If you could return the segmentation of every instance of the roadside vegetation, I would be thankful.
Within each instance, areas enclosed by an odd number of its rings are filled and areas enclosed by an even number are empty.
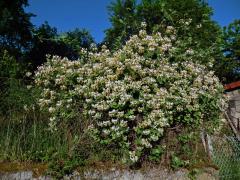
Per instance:
[[[76,170],[101,163],[133,168],[140,168],[145,164],[159,164],[172,169],[188,168],[194,172],[196,167],[213,165],[205,155],[199,134],[203,131],[213,134],[220,132],[224,122],[223,113],[227,103],[224,94],[223,84],[238,79],[239,39],[239,30],[240,24],[238,19],[227,28],[222,29],[211,19],[212,9],[203,1],[189,0],[180,3],[176,0],[171,0],[167,3],[159,0],[137,2],[133,0],[118,0],[109,6],[111,26],[106,32],[106,36],[103,42],[96,45],[90,33],[84,29],[76,29],[59,35],[56,28],[50,26],[47,22],[39,27],[34,27],[30,21],[31,14],[25,13],[23,7],[27,5],[27,1],[19,1],[12,4],[0,3],[0,17],[5,17],[5,21],[0,20],[6,26],[0,26],[1,49],[0,56],[0,162],[26,162],[43,164],[47,166],[47,173],[55,177],[59,178]],[[7,15],[15,17],[25,17],[24,30],[16,29]]]

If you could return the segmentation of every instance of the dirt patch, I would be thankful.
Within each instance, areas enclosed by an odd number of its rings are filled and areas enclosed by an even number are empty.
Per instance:
[[[0,173],[10,173],[22,171],[32,171],[34,177],[38,177],[46,173],[47,168],[47,164],[41,163],[23,162],[0,162]]]

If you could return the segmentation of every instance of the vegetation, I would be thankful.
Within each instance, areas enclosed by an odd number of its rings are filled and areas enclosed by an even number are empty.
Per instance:
[[[164,135],[165,128],[169,127],[173,128],[180,126],[192,128],[196,131],[202,129],[202,125],[208,124],[208,127],[216,127],[220,119],[223,95],[223,88],[212,72],[208,72],[205,67],[187,60],[193,58],[195,53],[193,50],[188,50],[185,55],[175,50],[180,47],[174,47],[173,44],[183,44],[174,37],[174,27],[167,27],[164,35],[158,33],[148,36],[145,30],[141,30],[138,35],[131,37],[122,50],[112,54],[106,49],[89,56],[89,63],[82,64],[78,61],[70,61],[66,59],[61,60],[57,56],[50,60],[36,72],[35,80],[38,86],[43,88],[39,102],[40,108],[49,110],[50,116],[50,127],[57,130],[58,124],[75,122],[80,110],[94,121],[89,125],[95,139],[102,144],[117,147],[126,151],[131,161],[136,162],[158,147],[159,149],[159,142]],[[173,57],[175,57],[176,62],[173,62]]]
[[[22,53],[22,51],[27,49],[31,46],[32,32],[33,25],[30,21],[30,19],[33,15],[34,14],[24,12],[24,7],[28,6],[28,1],[26,0],[21,0],[17,1],[11,1],[13,2],[1,1],[0,4],[0,46],[1,50],[4,49],[8,50],[13,55],[17,58],[20,59],[19,57]]]
[[[175,169],[182,167],[194,167],[194,164],[207,161],[203,154],[200,145],[199,133],[203,130],[213,133],[219,128],[225,103],[222,83],[234,81],[239,79],[239,19],[222,30],[211,18],[212,10],[205,2],[198,0],[189,0],[182,2],[175,0],[117,0],[109,6],[111,26],[107,31],[104,41],[98,45],[94,45],[94,39],[87,30],[77,28],[71,31],[60,34],[46,22],[38,27],[34,27],[29,20],[32,14],[24,12],[24,7],[28,5],[27,0],[9,3],[4,1],[0,2],[0,134],[0,161],[28,161],[48,164],[48,174],[58,178],[71,173],[80,166],[91,166],[100,161],[126,165],[136,169],[146,162],[159,163]]]
[[[240,50],[240,20],[236,20],[232,23],[230,23],[228,27],[224,27],[223,32],[222,47],[223,57],[219,59],[216,63],[217,64],[216,68],[216,72],[219,77],[224,83],[228,83],[233,82],[239,80],[239,70]]]
[[[206,50],[210,47],[215,47],[214,55],[218,53],[218,43],[221,32],[219,27],[212,19],[211,21],[212,10],[204,1],[198,0],[188,0],[184,1],[172,0],[143,0],[138,2],[138,4],[136,0],[117,0],[112,3],[109,7],[111,15],[110,20],[113,26],[106,30],[106,34],[105,41],[107,45],[110,49],[117,48],[121,47],[129,38],[131,36],[138,33],[141,28],[141,22],[145,22],[147,25],[146,29],[148,33],[152,33],[156,29],[160,31],[164,30],[167,26],[171,26],[175,27],[176,31],[176,36],[183,39],[188,42],[189,47],[198,49],[200,48]],[[188,26],[186,30],[185,22]]]
[[[89,49],[91,44],[95,42],[94,41],[92,37],[88,31],[84,29],[77,29],[62,34],[58,34],[56,28],[52,27],[46,22],[39,27],[34,29],[33,33],[32,46],[28,53],[26,53],[25,57],[31,65],[33,71],[34,70],[46,61],[46,56],[47,54],[52,55],[56,55],[69,58],[70,60],[74,60],[80,58],[81,58],[80,50],[83,48]]]

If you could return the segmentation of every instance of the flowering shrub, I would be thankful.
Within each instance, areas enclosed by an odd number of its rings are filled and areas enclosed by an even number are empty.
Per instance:
[[[154,152],[155,148],[159,148],[159,142],[164,135],[165,128],[174,127],[180,124],[194,128],[201,128],[205,124],[214,125],[219,121],[223,103],[223,88],[212,71],[208,71],[205,66],[195,63],[193,58],[198,56],[197,52],[186,46],[185,52],[178,55],[180,42],[176,38],[173,27],[167,27],[164,33],[155,33],[151,36],[147,34],[145,30],[141,30],[138,35],[133,35],[122,49],[112,54],[106,47],[102,48],[101,52],[89,53],[89,61],[84,64],[78,61],[71,61],[57,57],[49,58],[47,63],[40,67],[36,73],[35,77],[36,85],[44,87],[39,104],[43,109],[47,108],[51,116],[50,121],[51,128],[56,128],[59,122],[66,121],[75,117],[80,111],[92,119],[92,123],[88,130],[91,130],[92,134],[98,142],[107,145],[113,144],[120,148],[127,150],[129,154],[129,158],[132,162],[136,162],[143,156],[145,152]]]

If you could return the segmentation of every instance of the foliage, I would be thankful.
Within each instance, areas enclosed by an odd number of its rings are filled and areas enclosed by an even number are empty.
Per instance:
[[[92,37],[88,31],[84,29],[83,30],[77,29],[65,33],[60,35],[57,33],[57,29],[54,27],[52,27],[46,22],[34,30],[33,46],[30,51],[26,54],[26,58],[30,61],[34,70],[38,67],[36,66],[42,65],[46,60],[46,54],[52,55],[56,55],[69,58],[71,60],[81,58],[81,48],[84,48],[89,49],[91,45],[94,41]]]
[[[12,56],[5,50],[0,52],[0,103],[0,114],[5,114],[12,110],[11,109],[15,108],[19,110],[23,110],[23,104],[29,104],[33,97],[29,99],[29,90],[25,87],[22,86],[23,82],[18,79],[19,78],[23,77],[24,72],[25,74],[25,69],[22,64],[18,63],[14,57]]]
[[[60,36],[60,39],[68,45],[77,53],[79,53],[81,49],[81,48],[90,49],[92,44],[94,43],[94,40],[90,33],[86,29],[82,29],[76,28],[75,30],[69,31],[65,33]]]
[[[39,65],[43,64],[46,60],[46,54],[59,55],[59,56],[72,58],[77,56],[77,54],[66,44],[64,42],[57,39],[58,38],[57,29],[53,27],[52,27],[46,22],[39,27],[34,29],[33,33],[33,37],[32,48],[25,55],[25,59],[27,59],[31,64],[34,71]]]
[[[240,52],[240,20],[235,20],[235,21],[231,23],[226,27],[224,27],[223,32],[223,40],[222,45],[223,57],[219,59],[216,63],[216,68],[215,66],[218,75],[223,83],[228,83],[233,82],[239,80],[240,76],[239,70]]]
[[[110,147],[112,146],[127,151],[130,162],[140,162],[153,150],[158,146],[160,141],[164,136],[164,132],[167,127],[186,126],[192,129],[192,131],[202,128],[212,129],[218,125],[224,101],[222,92],[223,88],[218,79],[211,70],[209,72],[205,66],[193,62],[193,59],[202,58],[206,58],[211,59],[208,53],[205,54],[194,51],[187,46],[183,47],[185,43],[180,39],[176,39],[175,29],[169,26],[165,30],[163,34],[157,32],[149,36],[145,30],[141,30],[138,35],[133,35],[122,49],[112,54],[106,47],[103,47],[101,52],[90,53],[88,63],[84,64],[78,61],[70,61],[57,57],[49,58],[48,62],[39,68],[35,76],[36,85],[43,88],[39,104],[43,110],[48,110],[51,116],[50,121],[50,127],[57,130],[59,125],[63,122],[68,123],[74,123],[74,119],[79,112],[83,112],[83,115],[90,120],[90,126],[83,131],[90,130],[94,138],[102,144]],[[146,27],[146,23],[141,26]]]
[[[30,19],[33,15],[34,14],[24,12],[24,7],[28,6],[28,1],[26,0],[12,1],[10,2],[4,0],[0,2],[0,48],[2,49],[6,49],[13,55],[16,57],[23,51],[21,50],[25,50],[29,48],[31,44],[32,34],[31,32],[33,27],[32,22],[31,24]]]
[[[110,17],[109,19],[113,27],[108,29],[105,31],[106,35],[104,41],[110,49],[116,49],[120,47],[129,39],[129,37],[137,32],[139,28],[139,25],[137,20],[136,9],[137,8],[136,4],[136,0],[123,0],[125,1],[119,0],[114,1],[116,2],[113,1],[108,8],[108,9],[110,13]]]
[[[224,102],[221,85],[211,69],[213,63],[222,82],[228,82],[239,79],[238,67],[239,53],[239,21],[234,22],[224,29],[224,39],[222,43],[224,58],[219,55],[219,28],[210,18],[212,11],[207,4],[199,0],[188,0],[184,1],[174,0],[118,0],[109,6],[111,26],[107,31],[104,43],[109,47],[103,46],[99,53],[93,44],[94,40],[90,33],[84,29],[76,29],[60,34],[46,22],[34,29],[29,19],[34,15],[24,12],[24,7],[28,5],[27,0],[10,2],[0,1],[0,110],[0,160],[22,160],[48,163],[50,175],[60,178],[66,174],[72,173],[75,168],[98,160],[129,163],[142,163],[145,159],[159,163],[162,155],[170,150],[170,167],[175,168],[186,166],[191,155],[191,141],[196,142],[197,133],[202,129],[213,131],[218,127],[220,116]],[[166,147],[165,141],[169,128],[178,131],[175,136],[171,136],[177,147]],[[27,69],[31,71],[37,69],[35,76],[35,84],[32,88],[31,72],[26,73]],[[26,60],[32,64],[32,68],[25,64]],[[219,57],[216,64],[214,57]],[[182,158],[182,153],[188,157]],[[40,110],[36,104],[37,99]]]
[[[85,160],[89,156],[85,156],[79,149],[72,147],[71,148],[73,149],[68,150],[66,145],[64,148],[60,148],[64,151],[58,151],[60,150],[53,148],[55,149],[50,150],[47,154],[49,156],[48,163],[48,171],[47,173],[53,177],[60,179],[61,178],[66,175],[72,174],[76,168],[82,166],[86,164]],[[86,148],[84,152],[85,154],[86,153],[88,149]]]
[[[20,76],[21,72],[21,67],[20,65],[13,56],[11,56],[7,50],[1,50],[0,55],[0,77],[9,78],[16,78]]]
[[[44,88],[41,94],[42,99],[39,99],[39,106],[44,109],[48,107],[47,111],[53,116],[50,119],[50,126],[54,127],[57,121],[64,121],[66,122],[77,117],[78,115],[78,111],[81,107],[81,100],[82,100],[80,92],[77,92],[75,87],[82,78],[83,77],[79,77],[81,65],[81,61],[69,61],[67,58],[61,59],[58,57],[54,56],[50,61],[50,57],[47,62],[42,66],[38,68],[38,71],[35,75],[35,80],[36,84],[40,87],[44,87]]]
[[[216,23],[211,20],[212,10],[204,1],[198,0],[188,0],[184,1],[174,0],[142,0],[138,2],[135,0],[117,0],[116,2],[111,4],[109,8],[110,14],[110,22],[112,23],[112,27],[106,30],[105,42],[110,49],[117,49],[121,47],[129,38],[131,36],[138,33],[141,28],[141,22],[146,22],[147,26],[147,32],[152,33],[156,29],[162,33],[167,26],[174,26],[176,30],[176,34],[178,38],[182,38],[191,42],[190,46],[194,49],[200,49],[206,50],[209,48],[213,48],[216,50],[211,53],[215,56],[219,54],[220,29]],[[184,23],[188,24],[188,28],[187,30]]]
[[[92,140],[86,137],[83,133],[79,132],[79,126],[76,122],[74,128],[72,128],[70,133],[70,128],[62,127],[62,131],[52,132],[49,129],[47,118],[47,114],[40,112],[37,107],[29,106],[20,112],[12,106],[12,112],[7,115],[1,115],[0,122],[0,136],[2,137],[0,140],[0,161],[17,161],[17,162],[21,161],[28,162],[43,163],[48,165],[48,173],[54,177],[59,178],[64,175],[72,173],[75,168],[81,166],[85,165],[87,159],[93,149],[89,142],[93,144]]]
[[[52,39],[56,38],[57,34],[57,28],[53,27],[50,26],[46,20],[44,23],[39,26],[39,27],[34,30],[34,35],[40,39],[41,40],[48,39]]]
[[[178,157],[174,155],[173,154],[171,161],[171,168],[176,169],[183,167],[184,167],[185,163],[185,162]]]
[[[161,146],[159,145],[154,148],[152,148],[149,154],[149,160],[153,162],[159,162],[161,158],[161,157],[164,153],[164,148]]]

